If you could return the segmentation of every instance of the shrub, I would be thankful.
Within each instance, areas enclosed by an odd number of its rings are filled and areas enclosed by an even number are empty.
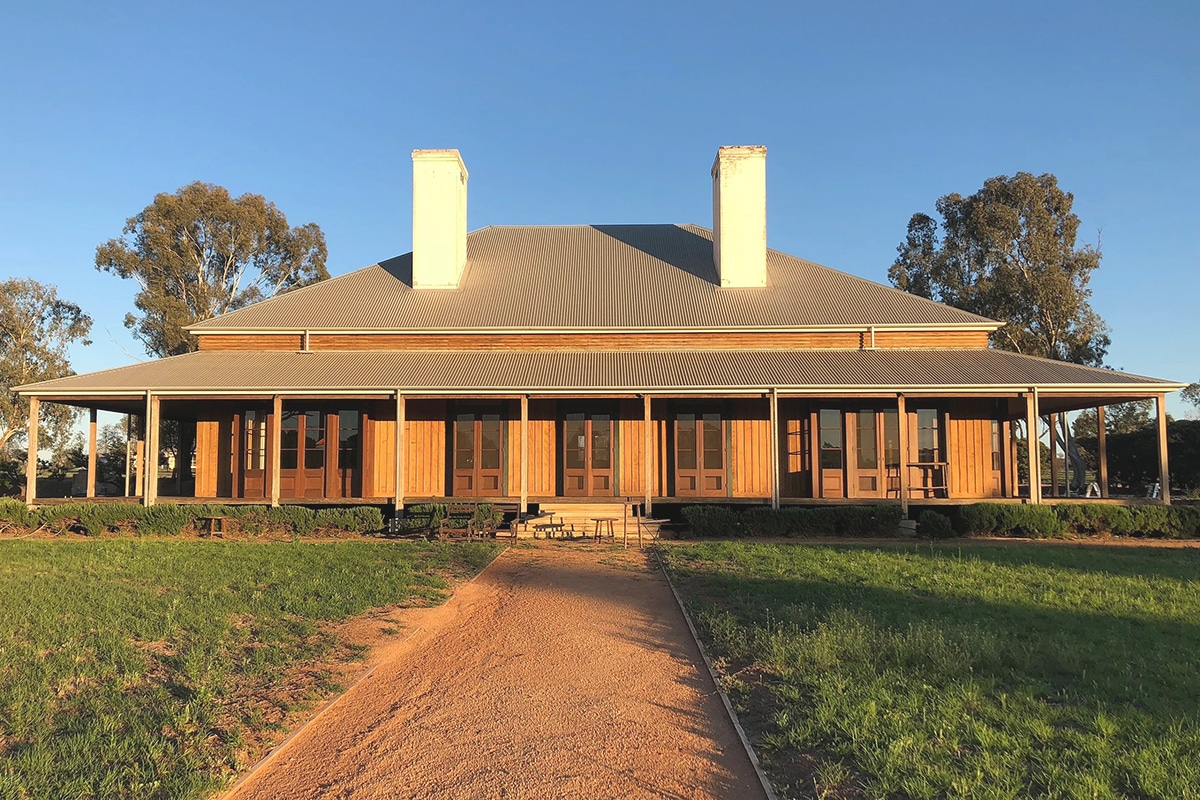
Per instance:
[[[1061,520],[1052,507],[1032,505],[982,503],[961,507],[958,516],[960,532],[964,534],[1011,536],[1021,536],[1033,538],[1048,538],[1062,536],[1068,529],[1066,524]]]
[[[361,506],[357,507],[323,509],[316,513],[314,520],[315,528],[330,528],[363,534],[379,532],[383,527],[383,521],[382,514],[378,508]]]
[[[919,529],[921,533],[932,539],[942,539],[954,537],[954,529],[948,516],[932,510],[924,510],[919,517]]]
[[[740,535],[739,515],[732,509],[726,506],[716,505],[694,505],[684,507],[681,512],[688,525],[693,536],[702,537],[734,537]]]
[[[782,537],[791,535],[790,530],[791,521],[787,512],[764,506],[754,506],[747,509],[741,516],[740,522],[742,534],[746,536],[759,537]]]

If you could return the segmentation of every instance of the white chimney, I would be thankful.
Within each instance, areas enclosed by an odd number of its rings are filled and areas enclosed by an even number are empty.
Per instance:
[[[457,288],[466,264],[466,222],[468,173],[457,149],[414,150],[412,154],[413,166],[413,288]]]
[[[715,265],[722,287],[766,287],[766,146],[720,146],[712,169],[713,193],[713,248]]]

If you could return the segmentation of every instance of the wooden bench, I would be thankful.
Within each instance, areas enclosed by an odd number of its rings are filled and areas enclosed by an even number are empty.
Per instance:
[[[206,516],[196,518],[197,527],[199,535],[211,538],[215,533],[219,533],[223,534],[225,530],[224,523],[226,517],[222,516]]]
[[[446,507],[447,516],[439,522],[437,538],[465,538],[469,541],[474,538],[475,530],[475,517],[477,510],[477,503],[448,503]],[[465,525],[456,524],[453,518],[459,518],[467,516]]]

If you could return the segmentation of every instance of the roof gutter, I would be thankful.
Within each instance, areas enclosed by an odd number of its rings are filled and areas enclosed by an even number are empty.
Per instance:
[[[555,387],[539,386],[501,387],[341,387],[336,389],[288,388],[227,388],[218,390],[198,388],[149,389],[159,397],[180,396],[311,396],[370,395],[389,396],[396,392],[444,396],[486,396],[532,394],[555,396],[609,395],[616,393],[641,394],[663,394],[763,393],[762,385],[694,386],[659,386],[630,385],[603,387]],[[1034,386],[1023,384],[964,384],[878,385],[854,384],[811,386],[776,386],[779,396],[829,395],[833,393],[924,394],[1021,394],[1036,389],[1041,396],[1078,395],[1152,395],[1177,391],[1188,385],[1179,383],[1149,383],[1118,386],[1097,384],[1049,384]],[[119,397],[144,396],[146,389],[58,391],[26,391],[17,386],[12,392],[29,397],[51,400],[55,397]]]

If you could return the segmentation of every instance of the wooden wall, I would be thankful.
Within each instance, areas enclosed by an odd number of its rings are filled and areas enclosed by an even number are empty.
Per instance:
[[[442,400],[415,400],[406,402],[406,444],[405,451],[406,497],[436,497],[445,496],[446,480],[446,402]]]
[[[1003,464],[999,473],[992,468],[992,420],[1001,414],[992,399],[920,400],[921,405],[939,407],[951,498],[974,499],[1011,495],[1012,489],[1011,424],[1001,424]],[[653,401],[655,453],[645,458],[643,408],[640,399],[619,400],[616,430],[618,496],[643,497],[646,468],[654,473],[653,496],[665,498],[674,481],[669,477],[672,413],[679,401]],[[732,399],[726,404],[729,495],[734,498],[770,498],[772,476],[769,411],[766,399]],[[446,450],[448,402],[444,400],[408,400],[406,406],[405,498],[444,497],[446,493]],[[205,405],[196,421],[196,497],[234,497],[234,422],[246,403],[218,402]],[[395,496],[395,401],[390,399],[365,403],[363,496],[385,498]],[[529,402],[529,497],[552,498],[558,493],[559,442],[556,418],[561,410],[559,401],[544,399]],[[811,497],[811,479],[800,453],[789,454],[789,446],[801,436],[801,418],[811,411],[813,401],[784,398],[780,402],[781,497]],[[507,496],[520,496],[521,455],[519,402],[507,401]],[[915,406],[918,401],[911,400],[909,413],[910,451],[904,461],[916,460]],[[847,416],[846,460],[853,459],[852,414]],[[840,403],[845,411],[856,410],[858,403]],[[911,486],[918,487],[917,476],[910,471]],[[837,407],[837,403],[818,401],[822,407]]]
[[[560,350],[570,351],[615,350],[735,349],[860,349],[872,346],[869,333],[849,331],[807,332],[730,332],[699,333],[662,332],[638,333],[536,334],[310,334],[309,349],[317,351],[407,350],[451,349],[499,351]],[[914,332],[877,332],[874,339],[876,348],[987,348],[988,331],[922,330]],[[200,350],[300,350],[303,346],[303,334],[264,333],[260,334],[203,334],[197,337]]]
[[[946,440],[950,476],[950,496],[956,498],[972,499],[1003,496],[1003,484],[997,486],[997,473],[993,470],[992,445],[992,421],[998,414],[994,403],[990,401],[956,400],[949,410],[949,423]],[[1009,449],[1002,440],[1001,453]]]
[[[729,421],[731,450],[729,454],[731,475],[731,496],[738,498],[771,498],[772,465],[771,458],[771,433],[768,400],[739,399],[732,401]]]

